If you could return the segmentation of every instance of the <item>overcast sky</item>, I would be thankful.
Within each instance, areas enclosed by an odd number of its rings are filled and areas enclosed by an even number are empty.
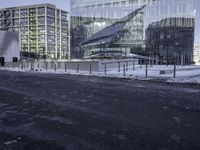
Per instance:
[[[46,3],[50,3],[55,4],[58,8],[63,9],[69,11],[69,0],[0,0],[0,8],[10,7],[19,6],[27,5],[32,4]]]

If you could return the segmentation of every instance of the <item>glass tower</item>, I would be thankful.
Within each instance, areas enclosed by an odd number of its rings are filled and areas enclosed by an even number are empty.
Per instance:
[[[145,52],[152,57],[159,57],[160,61],[166,63],[180,63],[184,60],[185,63],[192,63],[193,61],[194,54],[193,50],[194,40],[195,15],[195,9],[194,0],[157,0],[155,1],[150,1],[148,5],[144,8],[144,22]]]
[[[141,30],[143,23],[143,19],[141,19],[143,16],[143,12],[133,13],[137,10],[147,4],[149,0],[100,0],[102,1],[94,0],[77,0],[75,1],[71,1],[71,34],[72,40],[71,38],[72,57],[81,58],[101,49],[105,49],[106,48],[116,50],[120,49],[123,51],[130,51],[130,46],[126,45],[128,44],[135,45],[135,47],[139,47],[139,50],[143,46],[143,42],[141,41],[143,34]],[[130,33],[124,31],[124,39],[121,38],[121,34],[116,35],[113,39],[115,41],[106,42],[100,36],[96,44],[87,44],[86,40],[90,38],[99,32],[101,32],[100,34],[107,32],[111,32],[120,25],[122,30],[124,27],[126,31],[130,27]],[[128,38],[129,34],[134,35],[136,36],[132,39]],[[106,27],[110,27],[110,31],[105,31]],[[138,24],[131,25],[135,20]],[[119,20],[124,20],[123,25]],[[134,39],[135,43],[132,43]],[[83,41],[86,44],[82,44]],[[130,13],[130,18],[128,18]],[[135,39],[138,37],[140,39]],[[111,26],[115,26],[112,28]],[[119,42],[116,41],[119,40]]]
[[[85,56],[89,56],[96,51],[99,51],[105,49],[122,51],[126,53],[135,53],[159,58],[160,63],[179,63],[182,59],[186,63],[198,62],[199,55],[198,52],[198,43],[199,39],[195,40],[199,34],[198,27],[199,23],[197,21],[199,17],[198,8],[198,0],[100,0],[102,1],[94,0],[73,0],[71,3],[71,44],[72,56],[75,57],[81,58]]]
[[[70,56],[70,51],[69,18],[69,13],[65,11],[58,9],[54,5],[50,4],[40,4],[36,5],[33,5],[1,9],[0,12],[0,29],[8,30],[9,31],[13,31],[19,34],[20,39],[21,53],[22,57],[39,59],[43,58],[52,59],[68,59]]]
[[[200,1],[198,0],[196,0],[195,3],[195,8],[196,6],[195,11],[195,18],[196,16],[195,21],[195,31],[194,46],[194,61],[198,63],[200,63]]]

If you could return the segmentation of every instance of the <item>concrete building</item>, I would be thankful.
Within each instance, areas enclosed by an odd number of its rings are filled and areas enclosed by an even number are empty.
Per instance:
[[[20,56],[19,38],[18,34],[12,32],[6,31],[1,31],[0,29],[0,65],[3,65],[5,61],[6,62],[17,62],[19,60]]]
[[[104,49],[121,51],[125,53],[132,53],[158,58],[161,63],[180,63],[183,59],[185,63],[196,63],[200,62],[200,50],[199,48],[200,38],[198,38],[200,34],[199,26],[200,22],[199,17],[200,19],[199,6],[200,8],[199,0],[100,0],[71,0],[71,46],[72,56],[76,58],[88,57],[95,53]]]
[[[22,57],[39,59],[43,58],[52,59],[66,59],[70,58],[70,45],[69,22],[69,13],[63,10],[57,9],[55,5],[46,3],[44,4],[32,5],[0,9],[0,28],[9,31],[13,31],[19,33],[21,53]]]

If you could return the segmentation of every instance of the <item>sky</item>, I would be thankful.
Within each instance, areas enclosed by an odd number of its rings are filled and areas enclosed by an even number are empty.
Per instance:
[[[0,8],[12,7],[19,6],[34,4],[45,3],[50,3],[56,5],[57,7],[58,8],[69,11],[69,0],[0,0]]]

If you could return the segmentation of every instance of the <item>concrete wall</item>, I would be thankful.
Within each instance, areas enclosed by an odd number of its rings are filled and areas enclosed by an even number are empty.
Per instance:
[[[0,31],[0,57],[4,57],[5,62],[11,62],[13,61],[13,57],[17,57],[19,60],[20,56],[20,51],[19,42],[19,38],[18,34],[17,34],[13,32],[4,31]]]
[[[78,61],[50,61],[42,62],[44,61],[36,62],[34,66],[36,68],[37,68],[39,64],[39,67],[43,68],[54,69],[56,64],[56,69],[65,69],[65,66],[67,70],[77,70],[77,67],[79,71],[90,71],[90,64],[91,66],[91,71],[98,71],[99,69],[99,61],[82,61],[76,60]]]
[[[138,65],[138,59],[124,59],[120,60],[105,60],[107,61],[99,60],[85,60],[67,61],[45,61],[45,62],[41,60],[37,62],[31,61],[33,62],[28,62],[24,61],[15,63],[9,63],[11,62],[5,63],[5,67],[14,68],[19,68],[35,70],[35,69],[54,70],[56,66],[56,70],[61,70],[59,69],[65,70],[65,66],[66,67],[66,71],[68,70],[72,70],[77,71],[77,69],[80,71],[86,71],[90,72],[90,68],[92,72],[105,71],[105,63],[106,65],[106,70],[109,71],[114,70],[118,70],[120,65],[120,70],[123,70],[123,66],[126,65],[127,69],[131,69],[135,66],[132,65]]]

